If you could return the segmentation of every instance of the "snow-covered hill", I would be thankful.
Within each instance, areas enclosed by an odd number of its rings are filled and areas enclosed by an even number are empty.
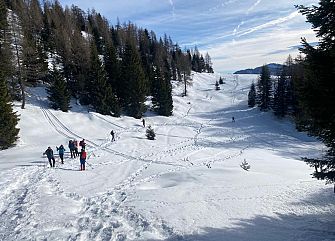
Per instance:
[[[20,141],[16,147],[0,152],[0,240],[221,240],[252,240],[277,241],[288,240],[335,240],[334,223],[335,198],[330,187],[310,178],[311,169],[300,160],[300,156],[318,156],[322,150],[322,145],[304,133],[298,133],[289,120],[276,120],[271,113],[262,113],[257,109],[247,109],[247,94],[251,81],[258,77],[244,75],[237,78],[226,76],[226,83],[216,92],[214,84],[218,76],[205,74],[194,74],[194,80],[187,97],[181,97],[183,86],[176,83],[174,87],[174,115],[170,118],[157,116],[149,112],[145,117],[147,125],[151,125],[156,133],[156,140],[152,141],[145,138],[145,129],[140,121],[129,117],[115,118],[90,112],[74,103],[71,112],[65,113],[49,109],[44,88],[31,89],[26,110],[16,109],[20,114]],[[70,138],[79,140],[85,138],[88,145],[88,163],[86,171],[79,171],[79,160],[67,158],[62,166],[58,159],[55,169],[48,168],[46,157],[41,156],[48,146],[54,147],[67,143]],[[244,159],[252,166],[248,172],[239,166]],[[111,143],[109,134],[112,129],[116,132],[116,141]],[[236,121],[231,122],[233,115]]]

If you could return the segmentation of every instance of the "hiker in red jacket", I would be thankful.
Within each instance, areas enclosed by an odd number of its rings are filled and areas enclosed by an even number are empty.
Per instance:
[[[82,149],[80,153],[80,168],[81,172],[83,170],[85,170],[85,165],[87,154],[85,150],[86,149]]]

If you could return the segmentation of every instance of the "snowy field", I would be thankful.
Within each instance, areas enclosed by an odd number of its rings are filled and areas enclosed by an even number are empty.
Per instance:
[[[247,95],[250,83],[258,77],[253,75],[226,76],[226,83],[221,86],[221,90],[216,91],[214,84],[218,76],[206,74],[194,74],[194,80],[187,97],[181,97],[184,87],[174,82],[174,115],[168,118],[155,115],[148,111],[145,117],[147,125],[151,125],[156,133],[156,141],[146,140],[145,129],[140,120],[127,117],[115,118],[94,113],[74,103],[71,112],[65,113],[49,109],[43,88],[30,89],[26,110],[19,109],[19,103],[14,107],[20,115],[20,139],[16,147],[0,152],[0,240],[144,240],[259,241],[294,241],[335,240],[335,197],[331,187],[311,178],[312,169],[300,160],[301,156],[317,156],[322,152],[323,146],[313,138],[296,131],[293,123],[288,120],[278,120],[270,113],[262,113],[256,108],[247,108]],[[66,149],[69,138],[80,140],[84,137],[87,142],[88,162],[86,171],[79,171],[79,159],[66,158],[63,165],[56,159],[56,169],[48,168],[46,157],[41,156],[49,145],[55,150],[62,143]],[[252,166],[248,172],[239,166],[244,159]],[[109,134],[112,129],[116,134],[116,141],[111,143]],[[232,124],[232,115],[237,121]]]

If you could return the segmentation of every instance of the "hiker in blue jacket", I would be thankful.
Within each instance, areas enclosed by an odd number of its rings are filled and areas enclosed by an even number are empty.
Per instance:
[[[73,141],[71,140],[69,140],[69,142],[68,146],[71,154],[71,158],[75,158],[76,157],[75,154],[75,146]]]
[[[50,165],[50,167],[55,167],[55,159],[53,153],[53,151],[50,146],[49,146],[47,150],[43,153],[43,155],[46,154]],[[53,160],[53,163],[50,161]]]
[[[64,156],[65,149],[63,145],[60,145],[59,149],[57,146],[56,148],[59,153],[59,156],[61,160],[61,164],[64,164],[63,160]]]

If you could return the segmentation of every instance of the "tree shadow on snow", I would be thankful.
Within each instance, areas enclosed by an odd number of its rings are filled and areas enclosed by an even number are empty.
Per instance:
[[[291,204],[294,210],[300,210],[301,213],[305,210],[309,210],[310,214],[297,214],[290,212],[285,214],[277,213],[272,213],[271,216],[259,215],[249,219],[235,219],[232,223],[232,227],[220,228],[204,227],[200,228],[199,232],[193,234],[179,235],[175,235],[164,240],[166,241],[298,241],[326,241],[335,240],[335,195],[330,187],[309,195],[303,199]],[[147,241],[157,241],[153,239]]]
[[[335,196],[332,191],[332,188],[323,189],[322,193],[315,193],[306,199],[296,203],[290,204],[298,208],[302,208],[301,211],[306,210],[310,210],[316,214],[300,214],[290,213],[284,214],[278,213],[274,213],[270,216],[260,215],[250,219],[237,219],[233,220],[232,227],[222,228],[202,227],[198,233],[182,235],[175,235],[164,240],[166,241],[298,241],[326,241],[335,240],[335,213],[334,204]],[[315,212],[314,205],[324,208],[316,211]],[[325,208],[329,205],[329,209]],[[152,239],[151,241],[157,241]]]
[[[213,113],[202,113],[197,116],[206,120],[211,119],[210,126],[205,125],[199,138],[198,144],[207,147],[214,147],[222,148],[226,147],[233,148],[239,148],[250,147],[268,149],[275,152],[284,157],[300,159],[300,156],[308,156],[312,153],[316,154],[318,147],[313,146],[317,142],[316,138],[310,137],[305,132],[299,132],[295,129],[295,125],[287,119],[279,119],[269,112],[261,112],[256,108],[248,108],[243,104],[219,110]],[[227,138],[223,141],[218,141],[214,138]],[[234,115],[235,122],[230,121]]]

